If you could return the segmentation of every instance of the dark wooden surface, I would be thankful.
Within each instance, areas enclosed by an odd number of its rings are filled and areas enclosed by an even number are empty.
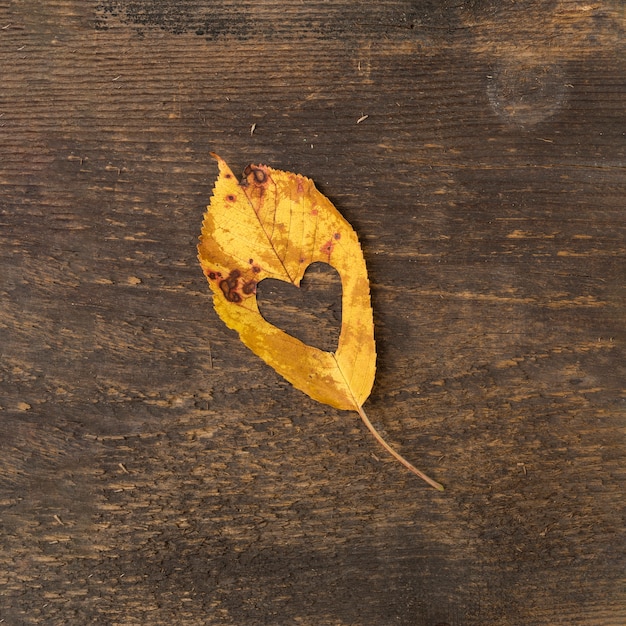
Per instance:
[[[624,536],[625,216],[626,180],[624,6],[621,2],[532,1],[238,2],[26,0],[0,2],[2,86],[0,93],[0,619],[3,624],[169,624],[350,626],[615,625],[626,623]],[[194,253],[202,214],[218,170],[208,151],[219,152],[237,172],[254,161],[309,175],[354,226],[361,238],[371,278],[379,358],[376,384],[365,409],[400,453],[447,486],[443,495],[427,487],[381,451],[355,415],[317,404],[295,390],[246,349],[217,317]],[[337,313],[322,284],[300,314],[270,294],[302,327],[319,312],[327,318],[312,329],[311,341],[324,341]]]

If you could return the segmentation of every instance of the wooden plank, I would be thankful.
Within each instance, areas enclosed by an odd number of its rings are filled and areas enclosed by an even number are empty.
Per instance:
[[[625,272],[624,9],[619,2],[414,3],[285,2],[51,1],[0,4],[0,47],[4,68],[0,110],[0,193],[0,571],[3,623],[406,625],[611,625],[626,622],[623,549]],[[209,150],[219,152],[236,171],[257,161],[310,176],[351,222],[361,237],[371,279],[379,362],[368,414],[399,452],[448,487],[443,495],[427,488],[381,451],[355,416],[316,404],[289,386],[237,341],[212,311],[209,291],[195,258],[195,245],[216,172]],[[325,275],[307,303],[272,294],[267,297],[317,344],[328,340],[339,313]]]

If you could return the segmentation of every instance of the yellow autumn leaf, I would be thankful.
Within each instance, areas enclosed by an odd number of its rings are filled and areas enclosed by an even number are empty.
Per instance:
[[[383,440],[370,422],[362,408],[373,387],[376,359],[373,320],[366,266],[356,233],[327,198],[318,191],[311,180],[300,175],[276,170],[262,165],[249,165],[244,172],[244,178],[239,182],[223,159],[214,154],[219,166],[219,174],[208,209],[204,217],[198,252],[199,261],[213,293],[214,308],[226,325],[239,333],[241,341],[292,384],[315,400],[340,409],[357,411],[379,442],[407,467],[438,489],[443,488],[412,466]],[[313,262],[324,262],[335,268],[341,277],[342,291],[342,322],[337,351],[327,352],[306,344],[266,321],[257,306],[256,287],[264,278],[274,278],[299,286],[307,267]]]

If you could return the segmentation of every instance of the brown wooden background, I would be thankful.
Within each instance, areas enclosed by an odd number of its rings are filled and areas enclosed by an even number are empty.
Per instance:
[[[167,624],[343,626],[616,625],[626,623],[624,535],[626,71],[623,2],[558,0],[352,1],[7,0],[0,2],[1,91],[0,96],[0,618],[2,624]],[[443,495],[426,486],[381,451],[355,415],[317,404],[295,390],[246,349],[213,313],[209,291],[194,254],[202,216],[217,171],[210,149],[224,157],[236,172],[257,161],[310,176],[354,226],[361,238],[371,278],[379,358],[376,385],[365,409],[397,450],[448,487]],[[337,311],[324,273],[316,275],[299,318],[288,294],[272,299],[300,328],[320,313],[309,340],[322,342]]]

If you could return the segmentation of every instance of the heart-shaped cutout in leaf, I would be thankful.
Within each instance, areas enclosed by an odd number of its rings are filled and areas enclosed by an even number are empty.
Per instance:
[[[317,262],[310,265],[305,272],[299,288],[287,282],[274,279],[265,279],[257,285],[257,303],[260,312],[265,320],[306,344],[316,347],[324,351],[333,352],[337,350],[341,326],[341,279],[336,270],[326,263]]]
[[[339,409],[357,411],[374,436],[391,454],[408,468],[438,489],[443,487],[419,471],[388,445],[372,425],[362,408],[373,387],[376,358],[373,319],[366,266],[356,233],[327,198],[318,191],[311,180],[300,175],[276,170],[263,165],[249,165],[244,171],[244,178],[239,182],[223,159],[213,154],[218,162],[219,174],[209,206],[204,218],[198,251],[199,260],[213,293],[214,308],[227,326],[237,331],[242,342],[291,383],[314,399]],[[257,283],[266,278],[275,278],[299,286],[307,267],[314,262],[324,262],[335,268],[341,277],[342,293],[342,324],[337,349],[331,353],[306,344],[266,321],[260,313],[256,297]]]

